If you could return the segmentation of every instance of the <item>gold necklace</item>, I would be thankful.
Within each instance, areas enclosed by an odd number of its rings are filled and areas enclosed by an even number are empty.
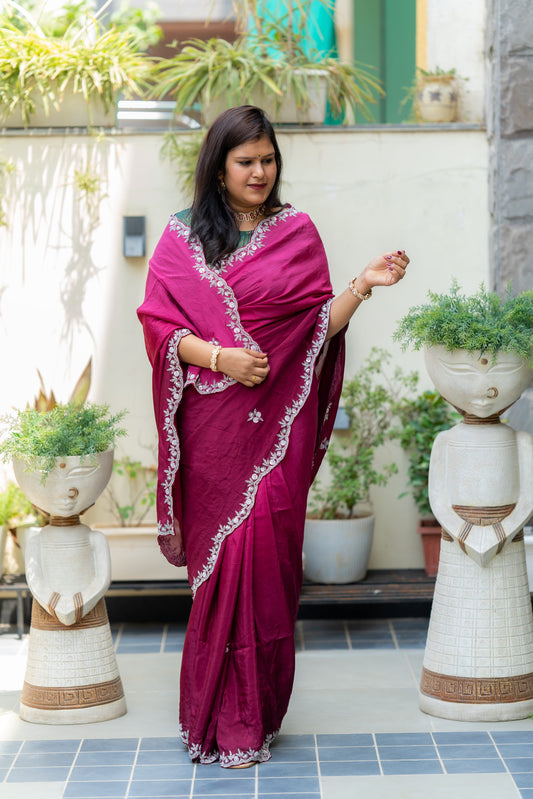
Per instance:
[[[265,208],[265,204],[263,203],[255,208],[249,212],[234,212],[234,215],[238,223],[245,222],[253,222],[261,216],[263,215]]]

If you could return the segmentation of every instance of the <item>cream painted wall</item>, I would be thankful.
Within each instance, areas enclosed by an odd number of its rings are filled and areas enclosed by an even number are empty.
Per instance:
[[[438,66],[444,69],[455,68],[458,74],[467,80],[461,81],[461,98],[458,111],[459,120],[465,122],[478,122],[484,119],[486,69],[485,48],[486,0],[445,0],[427,0],[427,69],[433,69]]]
[[[142,300],[148,259],[125,259],[122,254],[122,216],[147,215],[147,251],[151,254],[170,214],[184,205],[169,165],[160,160],[161,136],[154,134],[111,135],[101,142],[85,135],[11,135],[1,138],[1,156],[13,160],[17,170],[8,180],[6,210],[10,228],[0,228],[0,412],[27,404],[38,388],[36,369],[41,369],[45,382],[64,401],[90,355],[94,359],[94,374],[91,399],[129,410],[127,453],[153,463],[154,426],[152,419],[150,371],[135,310]],[[408,276],[397,288],[376,290],[374,297],[360,308],[348,331],[347,375],[357,368],[374,344],[388,348],[403,366],[421,370],[423,387],[429,385],[419,353],[403,354],[390,338],[397,321],[412,304],[423,302],[429,289],[446,290],[454,274],[468,292],[488,278],[487,151],[484,131],[430,131],[422,128],[414,130],[359,129],[316,132],[281,132],[279,138],[285,161],[284,199],[310,213],[326,243],[335,291],[340,291],[369,259],[383,251],[405,247],[412,260]],[[421,546],[413,532],[417,516],[410,499],[396,499],[402,490],[406,463],[402,452],[390,449],[391,456],[399,461],[403,471],[387,488],[374,491],[377,524],[371,567],[419,567],[422,563]],[[74,171],[88,165],[104,176],[101,201],[91,209],[73,188]]]

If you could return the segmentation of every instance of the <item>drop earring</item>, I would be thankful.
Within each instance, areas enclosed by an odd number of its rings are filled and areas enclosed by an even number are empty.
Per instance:
[[[226,191],[226,185],[223,178],[220,178],[219,183],[219,193]]]

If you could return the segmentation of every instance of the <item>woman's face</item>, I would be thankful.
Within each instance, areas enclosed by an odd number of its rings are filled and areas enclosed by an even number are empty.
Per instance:
[[[249,141],[231,150],[227,154],[224,173],[220,175],[224,180],[226,187],[228,201],[233,210],[240,212],[246,212],[266,201],[273,187],[277,173],[274,148],[270,139],[267,135],[263,135],[259,138]]]

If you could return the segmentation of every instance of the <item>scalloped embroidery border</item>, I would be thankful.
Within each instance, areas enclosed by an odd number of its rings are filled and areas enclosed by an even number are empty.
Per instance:
[[[246,482],[245,500],[234,516],[221,525],[212,541],[212,546],[204,566],[193,579],[191,586],[193,598],[201,584],[207,580],[214,570],[223,541],[241,524],[246,520],[252,510],[259,485],[266,475],[270,473],[282,460],[287,450],[292,423],[303,406],[309,394],[312,382],[314,364],[317,356],[324,342],[329,324],[329,311],[332,298],[324,304],[319,314],[318,334],[308,351],[305,359],[302,363],[303,371],[301,376],[302,388],[300,393],[293,402],[291,406],[286,406],[283,418],[279,421],[280,427],[276,442],[271,452],[265,457],[260,465],[256,465],[251,475]]]

